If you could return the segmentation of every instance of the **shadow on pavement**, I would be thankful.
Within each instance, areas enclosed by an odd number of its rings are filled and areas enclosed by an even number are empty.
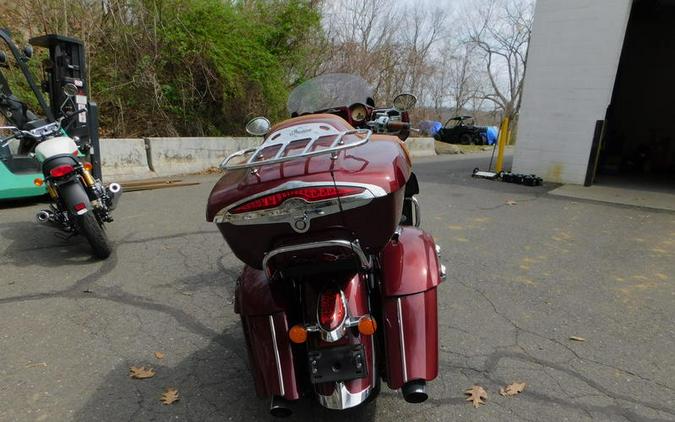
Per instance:
[[[145,362],[129,362],[115,367],[91,395],[84,407],[75,413],[73,420],[78,422],[107,421],[191,420],[202,422],[215,421],[238,421],[277,420],[269,415],[269,400],[257,398],[254,390],[253,379],[248,370],[248,363],[243,361],[245,342],[238,323],[210,342],[208,346],[192,354],[175,365],[165,365],[151,357]],[[328,421],[374,421],[377,400],[355,409],[340,412],[324,409],[311,398],[304,398],[295,403],[293,416],[282,420],[297,421],[315,420]],[[137,380],[129,378],[129,366],[151,366],[156,369],[156,376],[143,380]],[[160,402],[160,397],[167,387],[175,388],[179,391],[180,400],[171,405],[165,405]],[[166,360],[170,362],[171,352],[166,350]]]
[[[20,221],[0,224],[0,239],[6,241],[7,246],[3,253],[3,263],[19,266],[39,265],[49,267],[68,265],[88,264],[94,261],[90,246],[84,237],[78,235],[68,239],[59,238],[64,233],[53,227],[43,225],[30,221]]]
[[[48,204],[49,200],[48,196],[46,195],[35,197],[22,198],[14,199],[6,199],[0,200],[0,210],[5,209],[9,209],[25,207],[31,206],[39,204]]]

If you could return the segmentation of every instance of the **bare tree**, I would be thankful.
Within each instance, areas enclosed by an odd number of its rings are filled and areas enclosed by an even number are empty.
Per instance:
[[[405,11],[406,23],[401,29],[401,43],[405,51],[405,73],[407,81],[406,88],[413,93],[417,92],[422,96],[421,88],[431,75],[432,69],[429,64],[429,60],[433,52],[432,48],[445,34],[446,14],[440,9],[430,9],[413,7]]]
[[[483,92],[482,97],[494,103],[503,111],[504,115],[512,118],[516,116],[519,111],[527,60],[526,59],[530,37],[533,18],[533,2],[529,0],[486,0],[482,6],[478,8],[477,24],[471,26],[468,30],[468,43],[474,46],[482,53],[488,85]]]
[[[359,74],[368,80],[374,87],[376,98],[381,101],[389,101],[395,95],[403,91],[411,92],[421,97],[428,88],[428,80],[433,76],[434,70],[431,60],[435,53],[434,47],[444,35],[445,15],[441,10],[425,10],[418,8],[403,8],[400,3],[383,0],[337,0],[324,3],[324,22],[325,36],[330,41],[318,72],[343,72]]]

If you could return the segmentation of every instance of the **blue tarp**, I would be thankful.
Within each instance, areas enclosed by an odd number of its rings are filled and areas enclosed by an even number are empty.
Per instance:
[[[437,121],[424,120],[419,122],[419,128],[422,133],[428,136],[434,136],[443,127],[442,123]]]
[[[493,145],[497,143],[499,133],[499,129],[495,126],[488,126],[487,129],[487,144],[489,145]]]

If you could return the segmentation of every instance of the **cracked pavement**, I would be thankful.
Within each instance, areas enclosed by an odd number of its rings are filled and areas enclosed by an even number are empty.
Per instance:
[[[384,387],[376,402],[344,413],[328,411],[307,399],[296,405],[293,420],[343,420],[374,421],[390,419],[456,421],[675,421],[675,214],[557,197],[546,194],[553,186],[532,188],[469,178],[473,167],[487,168],[488,155],[423,158],[414,164],[421,183],[422,226],[441,244],[449,278],[439,289],[440,374],[429,386],[430,399],[422,405],[405,404],[399,393]],[[105,262],[91,260],[88,245],[78,238],[65,241],[55,236],[53,229],[31,223],[39,204],[24,203],[0,206],[0,421],[219,421],[270,420],[267,401],[256,398],[248,370],[244,341],[232,304],[233,285],[241,267],[213,225],[204,221],[205,200],[217,176],[192,176],[199,186],[125,193],[108,231],[116,252]],[[465,401],[464,390],[477,383],[488,390],[487,404],[475,410]],[[129,366],[154,366],[158,375],[145,381],[129,379]],[[515,397],[500,397],[497,392],[500,386],[517,381],[527,382],[527,390]],[[182,400],[168,407],[158,401],[166,387],[178,388]],[[162,361],[153,356],[155,350],[167,354]],[[570,341],[569,336],[583,336],[584,342]]]

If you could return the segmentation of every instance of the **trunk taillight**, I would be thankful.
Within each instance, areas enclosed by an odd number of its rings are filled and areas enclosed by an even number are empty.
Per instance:
[[[63,165],[52,168],[49,172],[52,177],[57,178],[65,176],[73,172],[74,171],[74,167],[70,165]]]
[[[342,298],[342,293],[338,290],[325,290],[319,297],[318,311],[319,321],[320,325],[326,330],[331,331],[339,327],[344,321],[346,313],[345,305]]]
[[[280,192],[269,195],[250,201],[229,211],[234,214],[267,209],[274,208],[280,205],[286,200],[292,198],[299,198],[309,202],[314,202],[332,199],[339,197],[355,195],[364,192],[365,188],[356,187],[336,186],[324,186],[320,187],[312,187],[293,189]]]

